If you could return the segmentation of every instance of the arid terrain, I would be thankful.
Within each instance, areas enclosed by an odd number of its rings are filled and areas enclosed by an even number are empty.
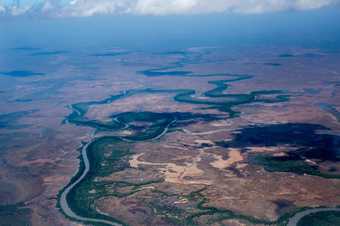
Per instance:
[[[248,48],[233,50],[214,47],[192,48],[174,52],[138,52],[121,49],[75,52],[39,49],[24,47],[1,52],[0,74],[0,226],[32,225],[36,226],[57,225],[165,225],[287,225],[294,214],[317,208],[334,208],[324,212],[317,212],[319,219],[330,219],[335,225],[339,224],[340,184],[340,53],[315,49],[289,48]],[[297,225],[308,225],[308,217],[300,221]]]

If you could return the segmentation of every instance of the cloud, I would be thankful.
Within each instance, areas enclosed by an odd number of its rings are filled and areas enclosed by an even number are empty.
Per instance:
[[[165,1],[159,0],[140,0],[142,1],[137,1],[137,2],[133,10],[135,13],[140,14],[162,15],[173,14],[191,13],[195,13],[197,10],[198,5],[200,1],[196,0],[172,0],[174,1],[166,0]]]
[[[0,15],[5,13],[6,11],[5,5],[3,4],[1,0],[0,1]]]
[[[0,10],[9,12],[10,15],[31,14],[38,14],[65,17],[69,16],[77,17],[81,17],[105,14],[124,14],[147,15],[168,15],[189,14],[212,13],[224,12],[229,13],[241,13],[248,14],[283,11],[294,10],[308,10],[317,9],[339,3],[340,0],[42,0],[41,2],[23,5],[19,7],[5,7],[0,5]]]

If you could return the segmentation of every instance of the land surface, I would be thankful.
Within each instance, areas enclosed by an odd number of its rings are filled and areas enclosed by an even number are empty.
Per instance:
[[[313,49],[253,49],[230,51],[220,48],[196,48],[164,53],[149,53],[120,50],[75,53],[63,50],[39,50],[30,48],[8,50],[0,54],[10,54],[17,62],[0,61],[0,99],[1,103],[0,128],[0,207],[1,225],[264,225],[287,225],[307,211],[314,214],[305,215],[293,224],[305,225],[330,219],[338,225],[339,219],[336,209],[340,204],[340,143],[339,98],[340,54]]]

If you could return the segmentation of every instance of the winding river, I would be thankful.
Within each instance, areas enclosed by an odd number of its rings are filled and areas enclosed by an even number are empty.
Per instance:
[[[110,221],[102,219],[91,218],[83,217],[78,215],[74,212],[72,210],[69,206],[67,201],[67,197],[70,191],[85,178],[88,173],[90,169],[90,163],[87,154],[87,149],[91,142],[90,142],[83,146],[83,147],[81,151],[81,155],[82,161],[84,164],[84,169],[80,177],[72,183],[67,186],[63,191],[60,196],[60,207],[66,216],[70,218],[78,221],[96,223],[101,223],[114,226],[122,226],[122,224],[117,223]]]
[[[238,117],[237,112],[233,111],[232,107],[240,105],[259,102],[264,103],[274,103],[287,101],[290,98],[284,92],[275,90],[264,90],[238,94],[224,94],[229,87],[229,83],[249,79],[253,76],[243,75],[218,74],[196,75],[191,72],[185,71],[163,71],[170,68],[162,68],[160,69],[152,69],[140,72],[146,76],[150,77],[161,76],[207,77],[222,76],[228,76],[232,79],[208,81],[216,87],[204,93],[206,100],[195,98],[195,90],[154,90],[150,89],[138,90],[130,90],[103,100],[84,103],[79,103],[72,106],[72,113],[68,116],[67,121],[72,124],[90,127],[96,129],[122,130],[129,127],[128,123],[123,120],[119,120],[120,115],[113,118],[111,124],[105,124],[98,121],[87,120],[84,116],[90,106],[94,105],[107,104],[116,100],[140,93],[175,93],[174,100],[180,102],[201,105],[205,105],[225,113],[229,113],[229,117]],[[72,190],[76,188],[87,176],[90,171],[90,161],[88,155],[88,149],[95,139],[93,139],[81,148],[81,160],[83,167],[75,177],[61,192],[59,196],[59,205],[63,213],[70,218],[82,222],[103,224],[117,226],[125,225],[108,217],[108,219],[82,216],[73,211],[68,202],[68,196]],[[298,222],[304,217],[313,213],[329,211],[340,211],[340,208],[321,208],[317,209],[309,209],[298,213],[289,219],[288,226],[297,226]],[[162,124],[163,129],[153,136],[144,139],[154,140],[158,139],[165,135],[171,127],[176,126],[178,120],[177,116],[172,116],[166,115],[171,119],[166,125]],[[195,119],[195,116],[183,116],[181,121]],[[266,99],[266,95],[276,95],[274,99]],[[119,139],[126,141],[130,141],[128,137],[119,137]],[[201,134],[209,134],[214,132],[209,131]],[[182,65],[175,65],[175,68]],[[139,141],[137,140],[131,139],[131,141]]]
[[[104,224],[116,226],[120,226],[125,225],[118,222],[114,222],[114,219],[110,220],[101,219],[97,218],[84,217],[79,215],[72,210],[68,203],[67,199],[69,194],[77,185],[83,181],[90,171],[90,161],[88,155],[88,149],[91,144],[96,140],[92,134],[91,139],[93,139],[83,146],[81,150],[81,161],[84,166],[80,175],[76,175],[77,179],[69,184],[60,194],[59,201],[60,208],[66,216],[70,218],[81,222],[96,223]],[[171,120],[166,126],[164,126],[163,130],[149,140],[155,140],[159,139],[166,134],[171,126],[176,123],[176,119]],[[112,119],[120,124],[124,124],[123,130],[124,129],[129,126],[124,123],[117,118]],[[132,142],[134,141],[127,138],[121,137],[122,140],[128,142]],[[79,114],[83,114],[75,108],[74,111]]]

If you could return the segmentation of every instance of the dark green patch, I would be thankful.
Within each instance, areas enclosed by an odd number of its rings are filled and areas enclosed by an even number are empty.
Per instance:
[[[242,129],[237,133],[232,141],[223,142],[218,142],[217,144],[224,147],[229,147],[242,148],[245,152],[248,147],[272,147],[281,145],[290,146],[293,150],[287,152],[285,156],[275,156],[263,154],[250,156],[250,162],[254,164],[263,166],[267,170],[273,172],[291,172],[299,174],[305,174],[321,176],[327,178],[340,177],[337,175],[320,172],[318,166],[306,163],[305,159],[312,159],[320,162],[327,161],[331,161],[335,162],[340,161],[340,152],[339,148],[340,142],[340,137],[333,135],[324,133],[320,133],[320,131],[329,131],[329,129],[320,125],[296,123],[290,123],[286,124],[278,124],[259,126],[247,127]]]
[[[17,121],[21,118],[25,117],[25,116],[34,112],[33,110],[31,111],[21,111],[4,114],[0,115],[0,128],[11,129],[16,129],[25,127],[26,126],[22,124],[18,124]]]
[[[308,215],[304,217],[298,222],[297,226],[335,226],[340,225],[340,212],[338,211],[329,211],[325,212],[319,212]]]
[[[29,226],[31,225],[30,220],[31,210],[23,205],[24,204],[18,203],[20,204],[10,205],[0,205],[0,226]]]
[[[282,58],[291,58],[296,56],[292,54],[284,53],[286,54],[280,54],[279,57]]]
[[[93,54],[90,56],[101,57],[112,57],[124,55],[129,54],[129,52],[102,52],[104,53],[99,53]]]
[[[54,56],[66,54],[69,52],[67,51],[39,51],[41,52],[37,52],[30,54],[33,56]]]
[[[278,63],[264,63],[264,65],[269,66],[278,67],[283,65],[279,63]]]
[[[36,76],[40,76],[44,75],[44,73],[40,73],[26,70],[13,70],[15,71],[0,72],[0,76],[1,75],[13,77],[25,77]]]

